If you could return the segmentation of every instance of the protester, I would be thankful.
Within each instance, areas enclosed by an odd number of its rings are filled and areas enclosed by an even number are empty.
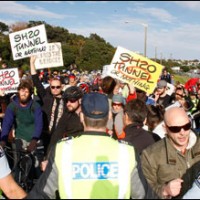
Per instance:
[[[123,119],[124,115],[124,105],[126,104],[126,100],[125,99],[122,95],[118,94],[114,94],[112,98],[112,118],[109,119],[107,125],[107,129],[108,134],[112,137],[116,139],[123,139],[125,136],[124,127],[124,123]]]
[[[1,194],[1,189],[4,194],[5,194],[7,198],[12,199],[21,199],[25,197],[26,196],[26,192],[16,183],[11,174],[11,171],[4,152],[1,146],[0,147],[0,192]],[[0,199],[4,199],[3,198],[0,193]]]
[[[130,101],[125,105],[124,112],[124,118],[125,126],[124,130],[125,132],[125,136],[124,140],[128,142],[132,145],[137,149],[139,154],[141,154],[142,151],[150,145],[154,143],[155,141],[151,133],[143,129],[143,126],[145,122],[147,115],[147,108],[145,102],[139,99],[135,99],[131,101]]]
[[[42,106],[43,116],[43,124],[44,124],[42,132],[42,139],[44,147],[45,155],[47,154],[47,151],[51,138],[52,135],[56,129],[60,119],[62,117],[64,110],[64,102],[62,98],[62,83],[58,76],[50,79],[50,83],[49,87],[45,89],[38,77],[35,66],[35,62],[36,58],[35,56],[31,56],[30,61],[30,70],[33,83],[37,90],[38,97],[40,98]]]
[[[138,174],[138,164],[135,158],[135,152],[133,147],[110,138],[106,132],[106,126],[108,118],[109,107],[107,95],[106,95],[95,92],[83,95],[82,104],[82,110],[81,119],[84,125],[84,131],[80,137],[66,139],[58,143],[55,148],[51,153],[47,168],[26,198],[41,198],[55,198],[55,191],[58,190],[61,198],[79,198],[83,199],[102,198],[106,199],[115,198],[133,198],[140,199],[145,198],[145,194],[148,189],[141,180],[142,174]]]
[[[190,97],[188,97],[186,93],[184,88],[180,86],[176,88],[174,93],[173,96],[172,104],[167,107],[168,110],[169,107],[176,106],[180,107],[184,108],[184,109],[186,112],[190,110],[194,107],[194,105],[191,100]]]
[[[156,103],[154,99],[148,96],[146,92],[140,89],[136,88],[136,93],[137,99],[139,99],[145,102],[147,106],[148,105],[156,105]]]
[[[4,69],[8,68],[8,66],[6,62],[3,62],[1,66],[2,69]]]
[[[163,126],[164,126],[164,120],[163,122],[165,110],[163,106],[159,105],[153,106],[155,105],[147,105],[147,111],[148,109],[147,116],[146,124],[147,126],[149,131],[151,131],[155,140],[157,141],[165,137],[165,130]]]
[[[16,151],[15,164],[16,165],[20,158],[17,152],[20,150],[24,150],[27,148],[27,152],[31,152],[35,151],[37,146],[40,142],[40,137],[42,132],[43,124],[42,110],[40,105],[36,102],[34,102],[31,96],[33,92],[33,88],[32,84],[28,81],[22,80],[18,87],[18,95],[14,96],[12,102],[8,106],[6,110],[4,120],[3,118],[2,133],[0,138],[1,142],[1,146],[5,146],[8,141],[8,137],[11,130],[14,126],[15,132],[15,136],[12,142],[12,149]],[[41,163],[41,158],[36,156],[36,160]],[[39,166],[36,165],[35,167],[38,167],[38,175],[39,173]]]
[[[157,86],[153,95],[154,99],[157,105],[158,104],[163,105],[165,108],[170,105],[172,100],[171,96],[167,94],[167,82],[164,80],[160,80],[157,84]]]
[[[109,107],[111,111],[112,105],[112,98],[114,94],[113,93],[114,90],[116,85],[117,85],[117,81],[113,78],[109,76],[107,76],[103,78],[102,81],[102,85],[101,85],[103,93],[107,95],[109,102]]]
[[[189,108],[191,109],[188,109],[191,114],[192,114],[198,111],[198,108],[197,107],[199,102],[199,98],[197,96],[197,92],[191,91],[189,93],[189,97],[191,101],[191,103],[193,106]]]
[[[72,86],[76,86],[77,84],[77,76],[76,78],[75,74],[72,73],[68,75],[68,84],[65,84],[63,88],[63,92],[64,91],[68,88]]]
[[[164,69],[162,74],[160,78],[161,80],[165,80],[167,82],[171,84],[172,80],[171,82],[171,76],[169,72],[168,73],[166,69]]]
[[[79,133],[83,131],[83,125],[80,120],[81,106],[81,99],[83,95],[83,93],[81,89],[79,87],[75,86],[70,86],[72,87],[67,88],[63,94],[62,93],[62,97],[65,103],[65,110],[58,124],[57,128],[52,136],[47,152],[47,155],[49,152],[51,147],[57,143],[58,141],[64,137],[71,137],[71,136],[75,137],[79,135]]]
[[[200,161],[200,151],[199,147],[200,143],[200,139],[191,130],[191,123],[187,114],[183,108],[173,107],[165,111],[164,120],[166,132],[166,137],[152,145],[148,147],[143,151],[141,156],[142,166],[143,172],[147,180],[153,189],[157,194],[160,198],[181,198],[188,189],[192,184],[192,180],[194,180],[194,174],[191,170],[186,176],[184,176],[192,166],[196,163]]]

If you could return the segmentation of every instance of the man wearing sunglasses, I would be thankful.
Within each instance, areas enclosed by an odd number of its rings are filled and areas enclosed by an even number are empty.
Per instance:
[[[49,152],[51,147],[56,144],[56,142],[63,138],[64,137],[71,137],[71,136],[75,137],[79,135],[79,133],[83,131],[83,125],[80,120],[81,105],[81,101],[83,94],[82,90],[79,87],[75,86],[70,86],[70,87],[66,89],[62,95],[62,97],[64,101],[65,107],[65,111],[62,116],[60,120],[57,128],[51,139],[47,152]]]
[[[200,161],[200,139],[194,133],[191,129],[191,123],[189,118],[187,114],[183,108],[177,107],[174,107],[167,109],[164,115],[164,120],[166,133],[166,137],[144,150],[141,157],[143,171],[146,178],[149,183],[160,198],[173,198],[171,197],[181,198],[188,189],[190,188],[195,177],[194,176],[193,170],[189,170],[194,164]]]
[[[59,77],[55,77],[49,80],[49,87],[45,89],[43,85],[39,79],[35,66],[35,62],[36,58],[35,56],[31,56],[30,61],[30,71],[34,86],[36,87],[38,96],[42,105],[43,116],[43,120],[44,124],[42,134],[42,140],[44,144],[45,155],[47,153],[47,149],[51,139],[51,137],[56,129],[58,125],[60,119],[63,114],[64,110],[64,102],[62,98],[62,83]]]

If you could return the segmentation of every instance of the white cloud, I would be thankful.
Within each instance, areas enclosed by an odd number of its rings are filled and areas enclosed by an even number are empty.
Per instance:
[[[40,1],[38,2],[45,3],[54,3],[55,4],[63,2],[61,1]]]
[[[0,12],[1,13],[10,14],[10,15],[27,16],[37,16],[49,18],[62,19],[66,17],[65,15],[62,15],[51,12],[48,11],[40,8],[41,9],[32,8],[28,8],[27,6],[11,1],[1,1]]]
[[[199,59],[200,52],[198,43],[195,41],[200,41],[200,34],[199,36],[200,29],[200,25],[183,24],[179,27],[176,27],[170,30],[163,29],[158,31],[152,29],[148,30],[147,39],[147,56],[151,58],[155,58],[155,49],[157,46],[157,58],[160,59],[162,53],[162,58],[169,59],[171,55],[171,57],[175,59]],[[72,28],[68,28],[69,32],[83,35],[88,38],[91,33],[95,33],[103,38],[108,42],[114,46],[114,47],[121,46],[128,49],[132,51],[137,51],[143,53],[144,49],[144,30],[141,28],[135,28],[131,30],[125,27],[127,26],[122,24],[120,26],[113,22],[112,26],[106,25],[102,25],[98,24],[98,26],[92,26],[92,28],[88,27]]]
[[[146,14],[150,16],[154,17],[158,20],[164,22],[170,23],[175,19],[177,19],[173,16],[167,11],[163,9],[157,8],[145,8],[139,7],[141,8],[137,9],[137,12],[141,14]]]
[[[200,7],[200,2],[198,1],[175,1],[173,2],[180,6],[187,8],[188,8],[195,11],[199,11]]]
[[[85,1],[85,3],[90,4],[104,4],[108,2],[109,1]]]

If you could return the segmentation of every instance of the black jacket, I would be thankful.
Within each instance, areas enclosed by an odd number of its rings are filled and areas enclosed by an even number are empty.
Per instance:
[[[82,123],[80,121],[80,117],[74,112],[68,112],[65,108],[65,110],[61,118],[58,123],[56,130],[53,133],[51,137],[50,144],[49,142],[47,153],[48,154],[51,148],[60,140],[65,137],[69,137],[73,136],[74,137],[79,136],[80,132],[83,132],[84,128]]]
[[[148,131],[144,130],[142,127],[142,125],[136,124],[133,123],[125,127],[125,131],[124,129],[126,135],[124,139],[126,141],[130,144],[134,146],[137,150],[140,155],[142,151],[142,150],[149,146],[150,145],[154,143],[155,143],[155,141],[152,135],[153,134]]]

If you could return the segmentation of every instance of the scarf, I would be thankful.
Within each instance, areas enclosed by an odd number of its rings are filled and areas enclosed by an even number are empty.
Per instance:
[[[52,128],[54,123],[55,111],[57,106],[57,102],[55,97],[54,100],[52,108],[51,117],[49,125],[49,130],[50,132]],[[62,99],[60,99],[60,102],[58,106],[58,114],[56,120],[55,127],[56,127],[58,123],[60,118],[61,118],[62,114],[63,114],[64,104]]]

